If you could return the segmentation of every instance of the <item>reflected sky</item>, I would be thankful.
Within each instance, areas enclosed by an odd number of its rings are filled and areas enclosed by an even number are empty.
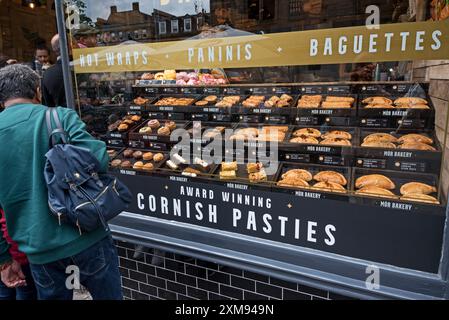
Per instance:
[[[195,14],[195,2],[198,6],[198,11],[201,12],[203,8],[206,12],[210,11],[210,0],[145,0],[141,1],[123,0],[104,0],[100,1],[89,0],[85,1],[87,6],[86,13],[94,22],[99,18],[107,19],[110,14],[110,7],[116,5],[119,12],[132,10],[132,2],[139,2],[140,6],[140,11],[147,14],[151,14],[155,9],[167,12],[173,15],[180,16],[187,14]]]

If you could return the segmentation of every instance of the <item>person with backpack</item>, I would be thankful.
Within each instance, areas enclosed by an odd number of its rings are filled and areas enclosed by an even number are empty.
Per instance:
[[[57,218],[50,208],[49,204],[55,203],[54,195],[49,193],[47,185],[59,182],[61,190],[66,195],[82,198],[89,195],[87,189],[81,187],[81,183],[71,183],[69,188],[77,191],[73,194],[65,189],[67,180],[61,181],[48,181],[50,166],[46,160],[52,146],[50,137],[55,131],[48,127],[48,108],[41,104],[40,78],[30,67],[22,65],[13,65],[0,69],[0,103],[4,103],[5,109],[0,115],[0,145],[2,149],[0,153],[0,206],[7,212],[6,219],[9,234],[27,256],[40,300],[72,300],[73,290],[82,285],[87,288],[95,300],[122,300],[121,280],[118,265],[118,255],[108,228],[102,223],[97,225],[91,224],[91,230],[86,231],[82,220],[77,221],[78,226]],[[60,123],[59,133],[64,132],[71,146],[90,152],[97,162],[87,169],[98,167],[99,173],[92,172],[92,179],[99,187],[103,185],[97,175],[106,172],[109,160],[105,143],[97,140],[87,133],[84,124],[74,110],[57,107],[53,120]],[[8,243],[1,237],[0,242],[0,268],[2,281],[9,287],[15,287],[23,285],[24,276],[19,263],[10,255]],[[66,179],[70,176],[81,177],[77,172],[66,172]],[[88,203],[98,209],[97,203],[93,201]],[[63,217],[69,218],[69,209]],[[87,205],[84,209],[89,211],[91,206]],[[52,193],[56,190],[52,184]]]
[[[1,207],[0,210],[0,226],[3,237],[8,243],[10,245],[9,252],[14,261],[16,261],[20,266],[23,273],[24,280],[19,284],[23,285],[16,288],[8,288],[0,279],[0,301],[12,301],[16,300],[23,301],[27,300],[28,301],[37,300],[37,293],[34,282],[26,255],[18,250],[18,245],[10,238],[7,230],[6,223],[5,214]]]

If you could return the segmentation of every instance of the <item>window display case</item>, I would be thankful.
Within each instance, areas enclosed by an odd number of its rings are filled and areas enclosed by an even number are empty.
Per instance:
[[[188,253],[233,265],[250,266],[291,279],[306,281],[322,286],[338,286],[361,296],[448,298],[449,292],[444,287],[447,280],[447,190],[445,182],[447,112],[436,107],[431,94],[433,83],[422,79],[410,79],[415,61],[449,58],[448,21],[420,22],[386,0],[379,8],[379,29],[365,26],[369,16],[362,1],[344,1],[345,12],[334,14],[335,1],[205,1],[176,6],[156,1],[140,2],[120,1],[106,15],[95,1],[84,1],[90,21],[85,24],[100,41],[91,47],[80,47],[79,25],[66,25],[73,62],[75,105],[92,134],[106,142],[111,160],[109,169],[128,185],[134,196],[130,208],[112,223],[117,237]],[[380,271],[381,287],[370,291],[365,285],[369,265]],[[129,40],[109,43],[105,35],[119,30],[128,34]],[[133,36],[140,29],[147,31],[146,39]],[[415,13],[423,8],[406,6]]]

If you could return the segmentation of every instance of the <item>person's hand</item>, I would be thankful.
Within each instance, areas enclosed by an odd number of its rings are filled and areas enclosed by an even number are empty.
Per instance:
[[[1,281],[9,288],[16,288],[20,287],[28,285],[27,284],[25,279],[25,275],[23,274],[21,266],[17,261],[13,260],[10,265],[5,268],[4,269],[1,273]]]
[[[8,59],[6,63],[9,65],[16,64],[17,64],[18,61],[14,59],[9,59],[9,61]]]

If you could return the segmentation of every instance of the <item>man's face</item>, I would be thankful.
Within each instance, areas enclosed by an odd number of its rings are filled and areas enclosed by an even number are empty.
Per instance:
[[[49,61],[49,52],[46,50],[37,49],[36,52],[36,59],[42,64],[47,64]]]

